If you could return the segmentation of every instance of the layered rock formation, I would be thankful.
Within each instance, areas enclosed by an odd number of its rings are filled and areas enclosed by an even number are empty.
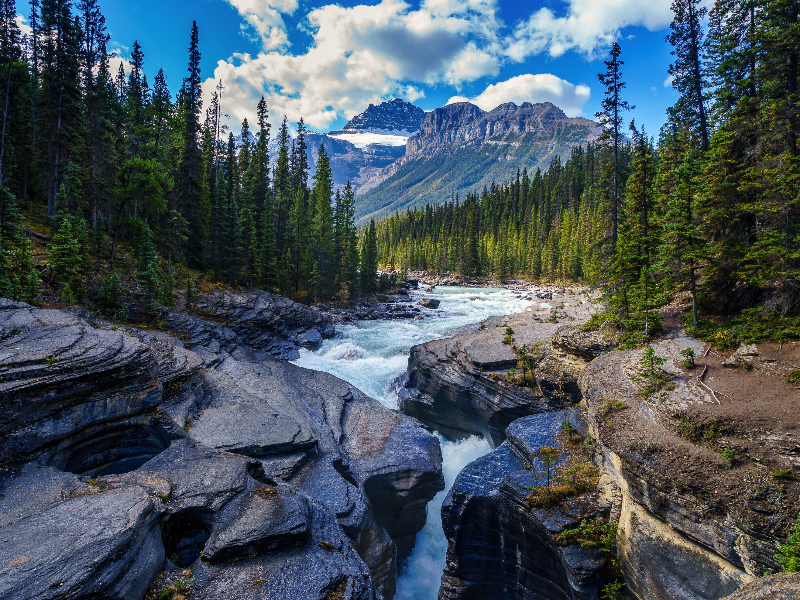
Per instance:
[[[794,416],[800,408],[800,396],[786,380],[800,345],[764,346],[761,367],[732,372],[723,367],[724,358],[713,353],[705,357],[705,344],[679,334],[652,345],[657,355],[669,359],[665,367],[673,376],[670,386],[657,393],[641,395],[643,384],[634,380],[642,351],[613,352],[590,363],[581,379],[592,433],[598,441],[601,487],[619,514],[620,555],[630,591],[641,599],[717,600],[767,572],[781,570],[773,556],[800,508],[800,486],[794,478],[780,479],[771,473],[797,465],[799,426]],[[700,358],[695,372],[680,368],[680,350],[692,347]],[[773,393],[779,396],[778,406],[770,407]]]
[[[586,429],[574,410],[553,412],[518,419],[508,428],[507,440],[494,452],[472,463],[459,474],[442,507],[443,527],[449,542],[447,560],[439,595],[440,600],[460,599],[501,600],[509,598],[532,598],[552,600],[592,600],[598,597],[602,561],[596,549],[558,543],[556,536],[566,529],[575,527],[585,518],[600,514],[575,503],[553,510],[533,508],[527,501],[530,485],[544,485],[544,469],[540,459],[531,457],[543,446],[558,446],[557,436],[564,422],[571,422],[576,429]]]
[[[760,579],[745,586],[735,593],[723,600],[793,600],[800,597],[800,573],[781,573]]]
[[[397,554],[406,553],[425,520],[425,505],[443,486],[438,440],[407,418],[389,410],[333,376],[309,371],[267,357],[265,349],[273,348],[259,329],[266,316],[261,306],[230,299],[232,335],[206,322],[190,321],[210,334],[191,338],[198,344],[190,351],[176,337],[88,322],[67,312],[42,310],[0,299],[0,433],[4,440],[0,478],[0,595],[4,598],[95,598],[141,599],[163,567],[159,581],[179,579],[195,598],[389,598],[393,595]]]
[[[601,578],[597,555],[582,555],[577,546],[562,546],[557,534],[586,516],[597,515],[618,525],[618,555],[628,596],[644,600],[718,600],[755,581],[733,598],[791,598],[791,578],[771,583],[762,574],[781,570],[774,556],[800,510],[800,484],[797,479],[800,396],[786,378],[800,359],[800,343],[748,347],[722,355],[678,331],[653,344],[656,354],[666,358],[667,385],[645,394],[640,365],[643,351],[611,351],[613,335],[542,323],[542,316],[530,313],[483,323],[479,331],[416,347],[409,364],[413,387],[401,406],[452,437],[478,432],[501,444],[495,452],[469,465],[458,478],[442,509],[448,543],[448,560],[440,591],[440,600],[467,598],[597,598]],[[553,426],[566,420],[562,412],[562,389],[570,389],[571,400],[583,399],[578,411],[584,416],[599,480],[593,498],[571,497],[545,511],[536,509],[528,494],[530,485],[540,485],[530,473],[542,470],[530,457],[539,445],[553,445]],[[550,340],[538,347],[537,389],[525,392],[501,381],[502,370],[512,365],[515,356],[501,340],[508,326],[514,330],[514,343]],[[501,437],[497,424],[516,411],[536,414],[514,421]],[[681,364],[686,347],[695,350],[697,369],[688,371]]]
[[[451,438],[481,435],[497,446],[505,439],[505,430],[514,420],[528,415],[562,409],[579,398],[577,378],[584,363],[580,359],[573,363],[560,348],[553,348],[547,343],[555,331],[571,320],[587,317],[592,308],[587,297],[579,293],[565,292],[544,303],[536,302],[529,313],[485,320],[475,332],[448,339],[432,341],[412,348],[408,368],[408,390],[401,394],[401,410],[429,425]],[[536,371],[537,386],[521,387],[506,382],[506,371],[516,367],[518,359],[510,344],[503,343],[508,328],[513,329],[513,344],[520,346],[526,344],[543,357]]]
[[[216,292],[195,307],[205,319],[181,312],[169,312],[165,319],[165,327],[178,335],[191,347],[201,345],[216,351],[232,352],[241,347],[258,351],[277,358],[292,360],[298,358],[298,348],[317,349],[322,341],[332,337],[335,331],[327,316],[317,309],[263,291],[251,290],[243,293]]]
[[[409,139],[403,163],[424,157],[429,157],[441,151],[452,152],[455,148],[468,144],[478,147],[488,143],[510,143],[529,133],[538,134],[544,132],[555,134],[560,130],[573,126],[586,127],[591,139],[598,137],[601,132],[595,123],[588,119],[567,117],[562,110],[549,102],[536,104],[524,103],[519,106],[513,103],[503,104],[488,112],[472,104],[464,102],[451,104],[428,113],[417,135]]]

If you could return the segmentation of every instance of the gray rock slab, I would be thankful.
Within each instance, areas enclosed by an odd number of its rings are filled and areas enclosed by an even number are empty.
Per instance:
[[[191,438],[207,446],[254,457],[293,453],[312,448],[316,441],[314,435],[289,416],[277,412],[268,405],[237,405],[206,409],[194,422],[188,432]]]
[[[136,600],[142,598],[164,560],[164,551],[158,536],[156,503],[142,490],[134,488],[80,496],[68,499],[46,511],[0,529],[0,597],[9,600],[103,597],[124,600]]]

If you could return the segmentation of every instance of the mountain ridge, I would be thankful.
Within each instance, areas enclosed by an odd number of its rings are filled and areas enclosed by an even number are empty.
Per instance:
[[[547,167],[556,155],[565,159],[573,146],[587,143],[598,138],[602,132],[601,126],[586,118],[568,118],[563,111],[551,103],[523,104],[506,103],[486,112],[474,104],[463,102],[441,107],[427,114],[419,132],[408,140],[405,154],[395,162],[362,179],[357,192],[356,203],[357,217],[363,219],[383,216],[395,210],[445,202],[457,193],[476,192],[494,182],[501,183],[512,179],[518,170]]]

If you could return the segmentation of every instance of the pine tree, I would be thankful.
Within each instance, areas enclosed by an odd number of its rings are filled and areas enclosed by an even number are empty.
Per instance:
[[[333,189],[333,179],[330,165],[324,145],[320,145],[319,153],[311,196],[315,208],[311,227],[312,272],[313,292],[316,299],[326,299],[332,296],[337,266],[334,259],[333,216],[331,204]]]
[[[42,0],[41,6],[39,38],[35,43],[39,49],[40,89],[37,98],[37,138],[40,154],[46,161],[47,167],[44,174],[45,188],[47,199],[47,219],[49,224],[57,215],[56,198],[61,187],[66,180],[66,172],[72,156],[80,155],[81,149],[80,143],[82,120],[80,73],[80,34],[71,15],[71,2],[67,0]]]
[[[621,129],[624,113],[635,108],[622,98],[621,94],[626,85],[622,78],[621,68],[625,63],[619,59],[622,51],[618,43],[614,42],[610,51],[610,60],[604,61],[606,66],[606,72],[598,75],[599,80],[605,88],[604,99],[600,102],[603,110],[595,115],[602,126],[606,128],[601,139],[608,142],[613,148],[612,190],[611,195],[612,230],[612,244],[615,249],[618,237],[618,193],[620,186],[619,148],[622,140]]]
[[[82,294],[83,284],[83,277],[87,262],[86,224],[82,217],[74,214],[66,213],[60,217],[58,231],[54,236],[50,248],[50,266],[62,288],[62,299],[73,304]],[[64,193],[63,185],[60,195]]]
[[[643,130],[638,130],[632,121],[630,127],[633,139],[632,172],[627,182],[621,216],[620,237],[613,263],[610,284],[612,294],[609,300],[610,309],[618,312],[626,329],[626,339],[638,343],[647,341],[657,327],[657,318],[652,310],[656,305],[653,271],[659,240],[654,218],[656,167],[651,144]]]
[[[38,294],[39,278],[31,257],[30,241],[22,234],[20,225],[21,217],[15,198],[6,187],[0,187],[0,297],[29,302],[33,301]]]
[[[137,280],[140,287],[145,294],[147,306],[154,304],[158,295],[161,291],[162,283],[156,255],[154,249],[151,230],[146,222],[142,226],[139,243],[137,244],[138,260],[138,265]]]
[[[204,267],[206,258],[209,220],[208,207],[201,202],[202,191],[202,152],[199,144],[201,129],[199,121],[202,107],[200,68],[199,35],[196,22],[193,22],[190,41],[188,75],[184,80],[179,99],[179,107],[184,114],[183,118],[185,126],[183,134],[179,184],[182,204],[182,213],[189,223],[189,231],[187,252],[190,265],[197,267]]]
[[[231,131],[228,142],[225,164],[224,187],[225,191],[222,215],[222,266],[227,275],[228,283],[233,284],[235,279],[238,279],[238,271],[241,264],[242,242],[240,215],[237,199],[239,180],[236,158],[236,152],[234,136]]]
[[[706,150],[709,145],[709,125],[706,106],[706,70],[702,62],[705,49],[702,27],[702,22],[708,12],[707,8],[701,5],[701,0],[675,0],[672,5],[674,17],[670,27],[672,32],[666,39],[674,47],[672,54],[675,58],[675,62],[669,66],[669,73],[672,78],[672,87],[682,95],[670,111],[672,118],[684,124],[699,136],[702,149]]]
[[[700,233],[697,204],[700,193],[700,154],[689,142],[688,132],[677,129],[666,133],[660,145],[661,151],[660,195],[662,206],[662,244],[659,250],[658,270],[664,274],[664,285],[667,290],[688,288],[692,296],[692,309],[693,325],[696,331],[698,324],[698,270],[703,254],[704,241]]]
[[[369,298],[375,295],[376,289],[376,284],[378,263],[377,234],[375,221],[371,220],[369,225],[364,234],[362,239],[361,260],[360,276],[361,280],[361,291],[362,297]]]

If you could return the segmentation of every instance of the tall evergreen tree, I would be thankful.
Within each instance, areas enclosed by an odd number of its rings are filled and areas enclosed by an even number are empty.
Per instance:
[[[371,220],[369,225],[364,234],[362,239],[361,260],[360,276],[361,280],[361,292],[363,297],[369,298],[375,295],[378,264],[377,232],[375,221]]]
[[[680,93],[680,97],[671,110],[672,118],[684,123],[698,135],[703,151],[709,148],[709,124],[706,105],[706,69],[702,62],[705,51],[704,36],[701,24],[709,11],[703,6],[701,0],[675,0],[672,5],[674,17],[670,27],[672,32],[666,39],[673,47],[672,54],[676,60],[669,66],[669,73],[672,78],[672,87]]]
[[[311,274],[313,285],[313,293],[316,298],[331,298],[337,267],[334,258],[333,221],[333,213],[331,204],[333,191],[333,178],[329,160],[324,145],[321,144],[319,152],[311,197],[314,204],[314,213],[311,225],[311,245],[313,265]]]
[[[612,245],[616,247],[618,236],[618,194],[620,183],[619,149],[622,139],[621,129],[625,112],[635,108],[622,98],[622,90],[627,86],[622,77],[621,67],[625,64],[620,60],[621,50],[619,43],[614,42],[610,51],[610,60],[605,61],[606,71],[598,75],[600,83],[605,87],[604,98],[601,102],[602,111],[595,114],[600,123],[605,129],[602,139],[609,142],[613,149],[613,161],[611,203],[612,227]]]
[[[200,117],[202,106],[200,68],[199,34],[196,22],[193,22],[189,49],[188,75],[184,80],[179,99],[179,108],[183,113],[184,126],[180,172],[180,194],[183,207],[182,211],[189,224],[189,243],[187,249],[189,261],[192,266],[201,267],[205,265],[210,207],[201,202],[203,196],[201,171],[202,163],[202,154],[200,146]]]

